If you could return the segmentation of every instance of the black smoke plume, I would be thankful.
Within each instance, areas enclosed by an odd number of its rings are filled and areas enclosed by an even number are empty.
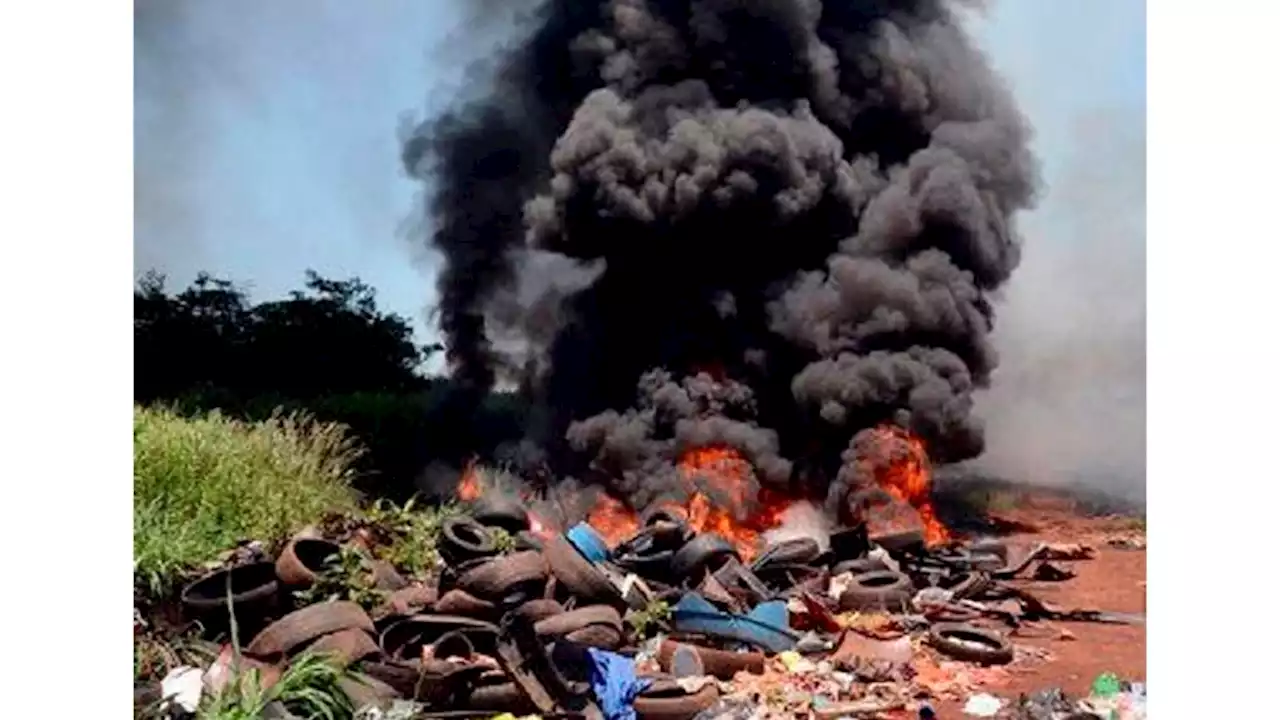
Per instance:
[[[514,45],[498,52],[489,92],[421,125],[405,143],[404,163],[431,188],[432,244],[445,258],[439,281],[441,323],[455,374],[486,390],[499,377],[518,380],[543,411],[530,439],[559,474],[607,484],[638,508],[673,489],[673,463],[686,448],[718,442],[739,449],[768,486],[835,482],[858,430],[889,421],[918,433],[937,463],[973,458],[983,449],[982,429],[972,412],[972,392],[986,384],[997,361],[989,341],[993,320],[989,297],[1018,265],[1020,243],[1012,218],[1033,203],[1038,178],[1026,123],[1008,92],[967,36],[955,9],[941,0],[548,0],[531,9]]]

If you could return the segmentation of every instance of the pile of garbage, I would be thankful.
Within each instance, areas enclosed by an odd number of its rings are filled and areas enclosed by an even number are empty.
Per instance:
[[[353,539],[308,533],[295,538],[274,558],[249,559],[194,581],[182,594],[184,609],[212,633],[234,622],[243,641],[237,661],[260,669],[267,682],[302,654],[326,653],[355,672],[341,687],[364,717],[579,716],[594,720],[677,720],[798,716],[818,718],[928,716],[930,690],[914,680],[912,657],[923,645],[950,661],[991,669],[1014,661],[1016,651],[1004,631],[1035,620],[1133,621],[1094,610],[1057,608],[1006,582],[1018,575],[1061,581],[1073,573],[1053,563],[1087,556],[1087,549],[1043,544],[1018,552],[992,539],[929,548],[918,531],[870,537],[865,525],[841,530],[822,541],[805,537],[772,544],[747,563],[732,542],[714,533],[696,533],[677,512],[655,511],[632,537],[612,547],[589,524],[579,524],[562,533],[534,533],[520,508],[479,504],[470,514],[445,518],[437,545],[442,569],[429,581],[409,582],[384,561],[371,565],[371,581],[381,592],[377,605],[342,599],[299,602]],[[206,688],[225,658],[201,678]]]

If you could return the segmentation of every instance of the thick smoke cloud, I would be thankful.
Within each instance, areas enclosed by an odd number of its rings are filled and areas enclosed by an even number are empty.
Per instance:
[[[1026,122],[949,7],[939,0],[842,2],[811,0],[550,0],[533,13],[518,42],[497,61],[491,92],[421,126],[405,144],[405,165],[434,185],[432,243],[446,258],[440,282],[442,327],[456,374],[485,389],[501,375],[519,379],[545,411],[532,437],[560,472],[608,484],[639,507],[679,484],[666,482],[682,449],[714,443],[733,445],[753,463],[758,482],[779,487],[798,480],[823,487],[836,478],[856,431],[883,422],[897,422],[922,436],[934,458],[947,462],[974,457],[984,449],[982,427],[972,415],[973,391],[986,385],[996,364],[990,293],[1008,280],[1021,254],[1013,217],[1034,202],[1037,178]],[[494,337],[522,338],[517,352],[498,351]]]

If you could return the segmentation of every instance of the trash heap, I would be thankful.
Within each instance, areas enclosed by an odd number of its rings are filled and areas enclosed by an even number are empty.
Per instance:
[[[1088,557],[1087,549],[1042,544],[1018,553],[992,539],[928,548],[918,531],[870,537],[865,526],[843,529],[824,540],[801,538],[775,543],[747,563],[729,540],[712,533],[695,533],[677,512],[652,512],[636,535],[612,547],[585,522],[560,533],[535,534],[521,509],[481,503],[469,513],[444,519],[437,548],[442,570],[428,582],[408,582],[384,561],[369,565],[370,582],[381,592],[377,605],[341,599],[300,602],[321,579],[325,568],[359,538],[311,533],[294,538],[274,559],[263,558],[222,569],[192,583],[183,593],[184,609],[213,632],[234,620],[243,645],[238,662],[261,670],[266,682],[302,654],[326,653],[355,671],[342,687],[363,717],[570,716],[614,720],[681,720],[721,718],[929,716],[933,690],[916,678],[913,660],[924,645],[945,662],[967,663],[979,671],[1009,663],[1016,657],[1005,630],[1036,620],[1134,621],[1094,610],[1057,609],[1007,582],[1018,575],[1063,580],[1073,575],[1053,562]]]

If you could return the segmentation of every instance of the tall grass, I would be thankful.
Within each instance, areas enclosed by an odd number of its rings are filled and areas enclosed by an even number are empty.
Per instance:
[[[275,543],[329,511],[352,509],[355,502],[350,486],[361,450],[342,425],[315,421],[304,415],[277,415],[263,422],[249,423],[233,420],[214,412],[192,419],[165,408],[134,408],[134,544],[135,580],[157,595],[171,591],[176,580],[193,567],[212,560],[239,541],[250,538]]]

